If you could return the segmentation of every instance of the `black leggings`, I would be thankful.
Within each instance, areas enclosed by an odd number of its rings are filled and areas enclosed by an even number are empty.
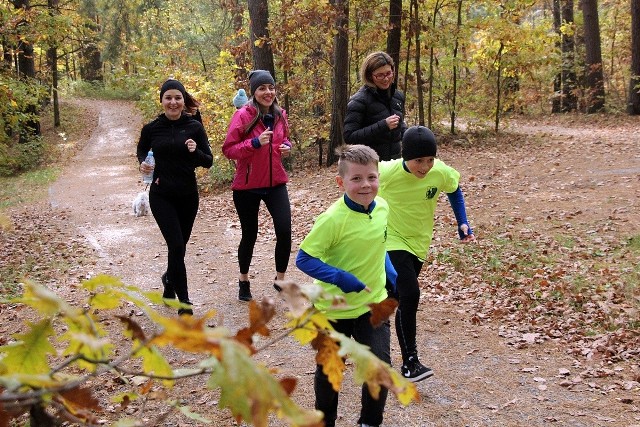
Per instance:
[[[371,325],[371,311],[353,319],[339,319],[331,324],[336,331],[352,338],[359,343],[368,346],[371,352],[382,361],[391,364],[390,349],[390,321],[385,321],[379,328]],[[335,391],[322,369],[322,365],[317,365],[314,378],[315,408],[323,412],[325,426],[333,427],[337,418],[339,392]],[[377,399],[372,397],[366,382],[361,389],[361,409],[358,424],[378,425],[382,423],[384,410],[388,393],[388,389],[384,387],[381,388]],[[353,400],[353,396],[348,399]]]
[[[248,274],[258,233],[258,217],[260,202],[264,202],[272,218],[276,237],[275,256],[275,262],[276,272],[285,273],[288,266],[292,244],[291,231],[291,209],[286,184],[257,192],[249,190],[233,190],[233,200],[240,220],[242,235],[238,250],[238,258],[240,274]]]
[[[409,356],[417,355],[416,333],[417,323],[416,319],[420,296],[420,291],[418,277],[422,268],[423,264],[416,256],[409,252],[402,250],[389,251],[389,257],[394,267],[398,274],[397,281],[397,291],[399,303],[395,318],[395,324],[396,332],[401,350],[403,361],[406,362]]]
[[[186,246],[189,241],[199,204],[199,197],[197,192],[195,193],[177,196],[170,196],[151,191],[149,197],[151,211],[166,242],[168,251],[167,276],[168,281],[174,289],[179,300],[183,302],[189,302],[185,261]]]

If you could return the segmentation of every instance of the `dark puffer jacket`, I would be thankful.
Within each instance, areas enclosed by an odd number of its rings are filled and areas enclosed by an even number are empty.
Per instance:
[[[402,136],[407,127],[404,121],[404,94],[396,89],[396,85],[392,84],[388,91],[380,91],[375,87],[364,85],[351,97],[348,103],[344,124],[344,139],[347,144],[362,144],[372,147],[378,154],[381,160],[390,160],[401,156],[401,142]],[[400,125],[391,131],[384,120],[394,114],[400,115]]]

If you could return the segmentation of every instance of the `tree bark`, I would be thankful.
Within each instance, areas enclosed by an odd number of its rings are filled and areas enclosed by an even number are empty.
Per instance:
[[[331,166],[336,160],[335,150],[344,143],[343,134],[344,118],[346,111],[348,92],[348,37],[349,9],[348,0],[330,0],[337,12],[335,25],[336,33],[334,39],[332,102],[332,108],[330,134],[330,138],[327,156],[327,166]]]
[[[458,64],[457,63],[458,59],[459,39],[459,33],[462,26],[462,0],[457,0],[457,19],[455,39],[453,53],[452,88],[452,95],[450,117],[450,133],[455,135],[455,125],[457,110],[456,111],[457,95]]]
[[[31,42],[21,37],[18,46],[18,51],[17,70],[20,77],[26,80],[35,78],[35,65],[34,48]],[[33,137],[41,134],[38,113],[39,106],[36,102],[28,105],[24,112],[30,115],[30,119],[25,121],[23,129],[20,130],[19,142],[24,143],[29,142]],[[31,6],[29,0],[12,0],[13,5],[17,9],[29,10]],[[28,24],[25,20],[17,25],[17,31],[20,35],[20,29]]]
[[[562,58],[561,99],[562,111],[566,112],[577,110],[577,100],[576,91],[577,89],[575,68],[575,41],[573,33],[563,33],[562,38]],[[561,17],[564,24],[570,26],[574,26],[574,13],[573,8],[574,4],[573,0],[563,0],[561,11]]]
[[[627,107],[628,114],[633,115],[640,115],[640,0],[631,0],[631,74],[629,88],[629,93]]]
[[[253,60],[253,68],[266,70],[270,72],[275,80],[275,70],[273,54],[271,47],[271,42],[268,27],[269,14],[267,0],[248,0],[249,15],[251,22],[250,26],[251,32],[250,36]]]
[[[597,0],[581,0],[581,7],[583,12],[585,51],[585,74],[586,96],[586,113],[592,113],[600,111],[604,108],[605,98],[604,82],[602,62],[601,44]]]
[[[401,29],[402,21],[402,0],[389,0],[389,29],[387,35],[387,45],[386,52],[390,55],[394,62],[396,70],[395,76],[394,77],[397,83],[398,75],[397,69],[398,71],[400,64]]]
[[[423,83],[421,67],[421,41],[420,43],[421,25],[419,15],[419,2],[416,0],[412,0],[411,5],[412,13],[410,13],[411,17],[411,25],[416,46],[415,47],[415,56],[416,78],[417,99],[418,117],[418,125],[425,126],[424,109],[424,104]]]
[[[558,36],[558,40],[556,43],[556,48],[561,51],[562,45],[561,23],[562,25],[560,0],[553,0],[552,3],[553,25],[554,31]],[[561,96],[562,86],[562,72],[560,71],[555,76],[553,84],[553,89],[554,93],[552,99],[552,113],[560,113],[562,110]]]

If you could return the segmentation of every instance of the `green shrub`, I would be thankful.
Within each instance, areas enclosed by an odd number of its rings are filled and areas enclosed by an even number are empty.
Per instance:
[[[17,79],[9,75],[0,73],[0,176],[7,176],[31,169],[41,161],[44,151],[41,138],[28,130],[29,126],[39,123],[39,115],[40,108],[47,96],[46,88],[32,79],[28,80]]]

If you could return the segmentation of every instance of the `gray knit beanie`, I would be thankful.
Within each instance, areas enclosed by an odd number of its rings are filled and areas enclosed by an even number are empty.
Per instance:
[[[252,95],[254,94],[258,87],[262,85],[267,84],[275,85],[275,80],[269,72],[265,70],[254,70],[249,73],[249,77],[250,89]]]

